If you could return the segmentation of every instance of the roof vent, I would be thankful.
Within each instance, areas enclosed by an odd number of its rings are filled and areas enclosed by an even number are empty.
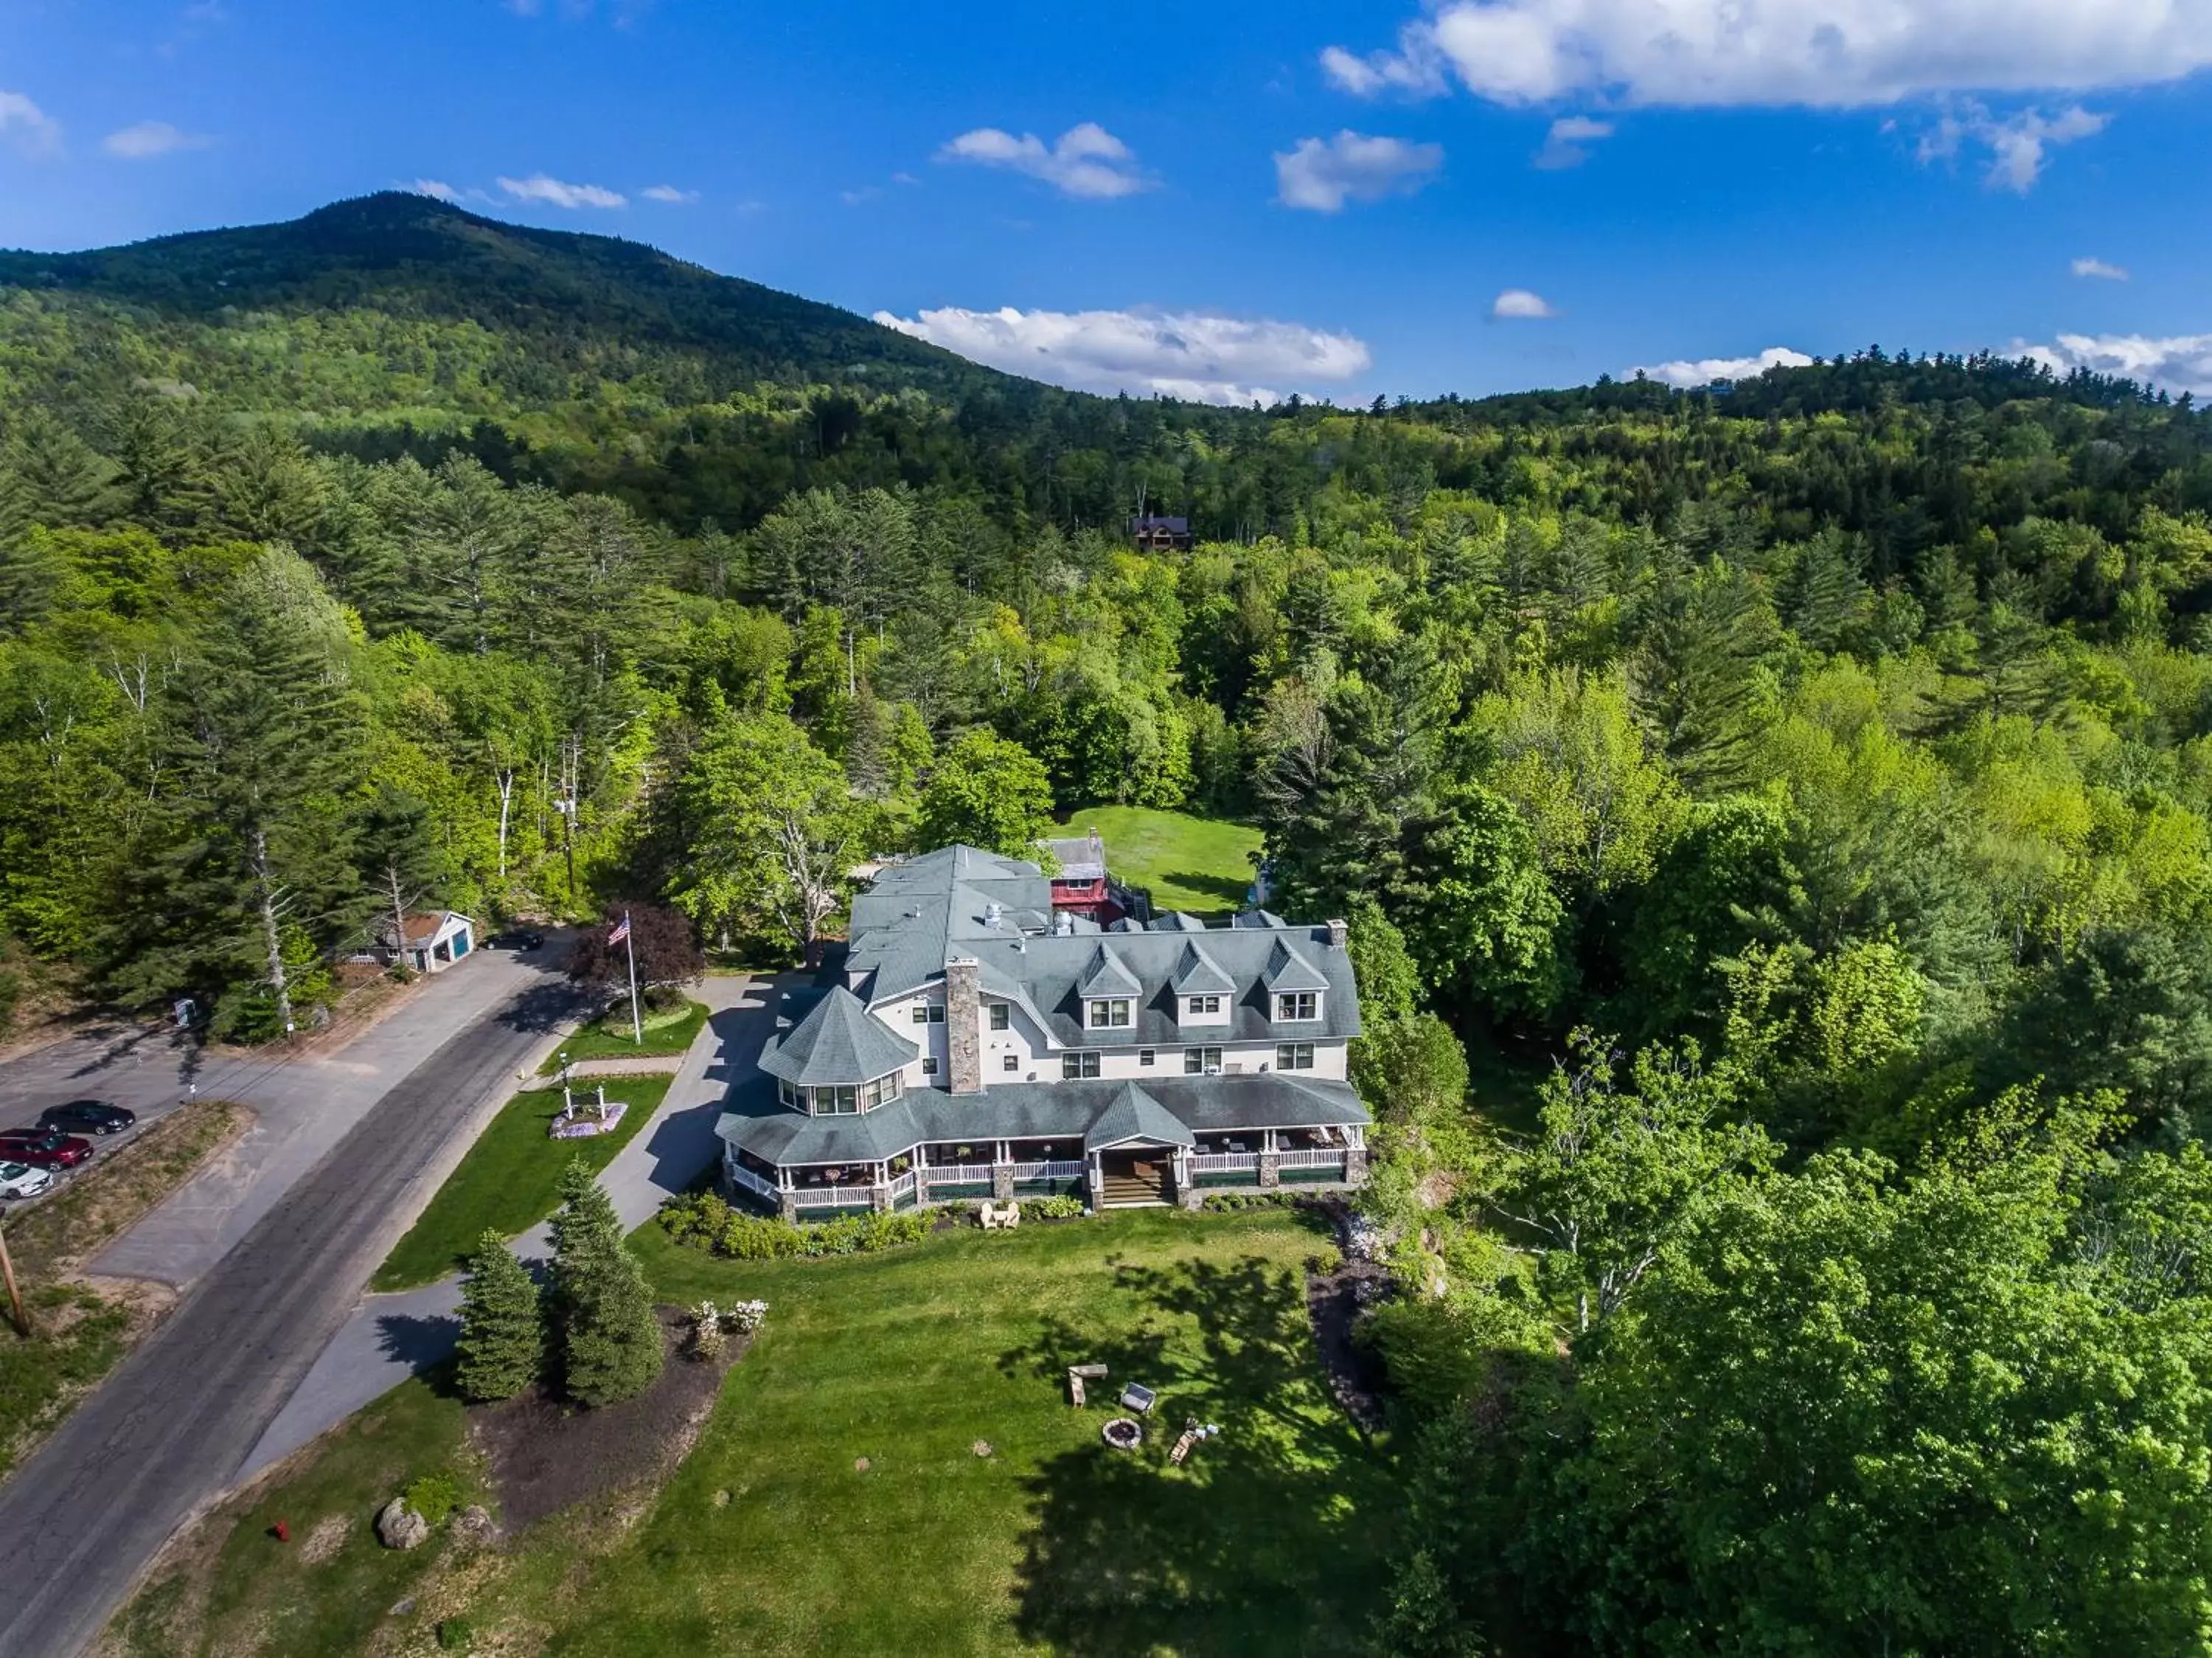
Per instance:
[[[1003,913],[1002,905],[998,901],[993,900],[987,903],[984,913],[985,926],[993,930],[999,930],[1002,925]]]

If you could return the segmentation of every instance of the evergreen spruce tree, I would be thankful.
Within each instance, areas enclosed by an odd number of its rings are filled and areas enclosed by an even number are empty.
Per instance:
[[[570,1399],[588,1407],[611,1404],[641,1393],[658,1377],[664,1360],[661,1334],[644,1275],[623,1243],[620,1220],[586,1165],[578,1159],[566,1170],[561,1184],[562,1207],[552,1222],[554,1318],[561,1351],[563,1387]]]
[[[123,995],[152,995],[179,985],[252,992],[227,998],[217,1028],[253,1038],[284,1034],[301,1010],[291,962],[301,946],[313,955],[351,937],[369,905],[355,864],[357,804],[349,789],[362,766],[361,705],[348,680],[349,625],[311,568],[294,552],[272,547],[232,578],[182,667],[167,685],[167,747],[155,853],[143,862],[111,940],[112,987]]]
[[[488,1229],[481,1235],[463,1290],[457,1381],[465,1398],[479,1402],[510,1399],[526,1391],[542,1377],[545,1356],[544,1323],[538,1285],[498,1232]]]

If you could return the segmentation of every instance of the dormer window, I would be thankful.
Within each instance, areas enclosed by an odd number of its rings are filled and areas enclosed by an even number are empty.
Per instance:
[[[1310,1021],[1319,1018],[1319,1000],[1317,993],[1310,991],[1279,993],[1276,998],[1276,1019],[1279,1021]]]
[[[1094,1030],[1127,1028],[1132,1023],[1132,1001],[1124,998],[1091,1000],[1088,1004],[1088,1027]]]
[[[1198,1016],[1220,1014],[1222,1007],[1222,997],[1218,993],[1186,997],[1186,1011],[1188,1015]]]

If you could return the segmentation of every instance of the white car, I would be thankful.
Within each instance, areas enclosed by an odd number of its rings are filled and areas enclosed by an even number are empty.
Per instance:
[[[0,1161],[0,1198],[22,1198],[38,1195],[46,1191],[53,1182],[52,1172],[18,1162]]]

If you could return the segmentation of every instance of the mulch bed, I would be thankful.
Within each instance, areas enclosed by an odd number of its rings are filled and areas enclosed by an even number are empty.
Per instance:
[[[689,1319],[680,1308],[658,1308],[668,1357],[661,1375],[646,1393],[612,1406],[585,1410],[538,1393],[470,1410],[470,1435],[487,1458],[504,1528],[511,1534],[560,1509],[642,1481],[659,1485],[686,1455],[714,1409],[725,1373],[748,1350],[751,1337],[732,1334],[720,1359],[696,1360],[684,1352]]]
[[[1348,1260],[1331,1274],[1307,1273],[1305,1301],[1322,1365],[1334,1399],[1360,1428],[1371,1433],[1383,1426],[1384,1368],[1377,1354],[1355,1343],[1352,1333],[1362,1302],[1362,1283],[1372,1283],[1376,1288],[1364,1293],[1372,1296],[1389,1285],[1388,1270],[1376,1262]]]

